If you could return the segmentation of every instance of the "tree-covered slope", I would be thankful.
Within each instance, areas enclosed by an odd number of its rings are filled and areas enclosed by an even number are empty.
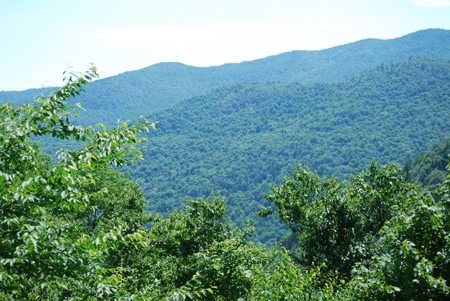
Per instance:
[[[407,160],[404,167],[404,171],[406,174],[406,180],[415,184],[418,184],[425,188],[433,194],[438,187],[438,186],[444,182],[447,178],[449,171],[446,169],[448,160],[450,155],[450,140],[448,139],[434,146],[431,150],[422,152],[415,157],[413,161]]]
[[[109,126],[115,126],[118,119],[125,120],[138,118],[141,114],[148,114],[169,107],[182,100],[201,95],[216,87],[241,82],[256,83],[297,81],[305,83],[328,82],[338,82],[377,65],[406,59],[413,56],[440,58],[450,59],[450,30],[430,29],[416,32],[399,38],[388,40],[368,39],[319,51],[294,51],[252,61],[211,67],[197,67],[187,66],[180,63],[160,63],[140,70],[127,72],[92,83],[87,89],[87,92],[76,99],[88,110],[82,113],[81,123],[88,124],[104,123]],[[0,92],[0,102],[13,101],[17,104],[29,102],[31,96],[38,94],[38,90],[19,92]]]
[[[181,102],[169,109],[146,117],[152,121],[158,121],[157,130],[147,134],[148,142],[142,148],[146,160],[128,170],[139,180],[148,201],[149,209],[164,212],[169,208],[178,207],[186,196],[193,197],[209,195],[211,191],[219,190],[227,197],[230,217],[240,226],[249,218],[258,222],[259,238],[264,241],[284,234],[273,221],[262,221],[252,217],[263,203],[262,193],[268,192],[269,184],[280,183],[283,176],[300,163],[318,171],[320,175],[335,176],[347,179],[350,173],[363,171],[375,157],[379,163],[394,162],[403,162],[450,136],[450,62],[446,60],[414,58],[400,62],[378,66],[342,82],[329,84],[278,83],[260,84],[238,84],[218,88],[205,95]]]

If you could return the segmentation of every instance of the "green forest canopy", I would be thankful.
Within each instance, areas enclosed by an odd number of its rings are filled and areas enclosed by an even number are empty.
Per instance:
[[[449,172],[446,168],[448,160],[450,156],[450,140],[446,138],[446,140],[436,145],[429,151],[423,152],[416,156],[413,161],[407,159],[403,170],[406,175],[406,181],[416,184],[418,184],[425,188],[433,194],[437,188],[439,184],[444,182],[449,173]]]

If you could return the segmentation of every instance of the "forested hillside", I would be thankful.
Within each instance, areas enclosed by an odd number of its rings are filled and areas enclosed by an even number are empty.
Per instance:
[[[183,100],[204,94],[215,87],[241,82],[256,83],[296,81],[306,83],[329,82],[338,82],[377,65],[406,59],[413,56],[440,58],[450,59],[450,30],[430,29],[416,32],[400,38],[388,40],[368,39],[319,51],[294,51],[252,61],[204,68],[188,66],[178,63],[160,63],[140,70],[128,72],[94,82],[87,88],[87,92],[76,99],[88,110],[82,113],[82,119],[74,121],[83,124],[92,124],[103,123],[109,126],[116,126],[118,119],[122,120],[135,119],[144,114],[149,114],[169,107]],[[32,97],[40,94],[41,90],[34,89],[21,92],[0,92],[0,103],[12,101],[16,104],[28,103]]]
[[[450,156],[450,140],[448,139],[434,146],[431,150],[423,152],[416,156],[413,161],[407,160],[404,167],[404,171],[406,175],[406,180],[412,183],[421,185],[422,187],[427,189],[430,193],[434,193],[438,186],[445,181],[449,172],[446,168],[448,160]]]
[[[278,238],[284,234],[273,221],[256,220],[254,213],[263,205],[262,194],[269,191],[269,184],[280,183],[283,176],[300,163],[317,170],[320,175],[348,178],[350,174],[364,170],[375,157],[381,164],[389,161],[402,163],[450,136],[450,62],[446,60],[414,58],[390,64],[383,64],[339,83],[325,84],[305,84],[299,83],[239,84],[218,88],[203,96],[184,101],[167,110],[146,117],[150,120],[158,122],[156,130],[147,134],[148,142],[141,147],[146,161],[127,169],[139,182],[145,193],[149,209],[164,212],[180,205],[186,196],[193,197],[209,195],[213,191],[220,190],[227,198],[230,218],[239,225],[243,225],[247,219],[258,222],[258,238],[263,241]]]

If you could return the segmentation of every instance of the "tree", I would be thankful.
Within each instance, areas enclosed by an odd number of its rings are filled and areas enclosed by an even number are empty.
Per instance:
[[[398,166],[388,165],[378,169],[374,161],[368,171],[352,177],[350,183],[338,184],[335,179],[320,179],[318,175],[300,166],[292,172],[292,178],[285,178],[280,186],[272,188],[272,194],[265,197],[276,205],[276,211],[266,207],[259,215],[277,214],[280,220],[286,223],[298,237],[300,261],[309,267],[308,273],[317,271],[317,265],[323,269],[316,293],[326,293],[329,288],[335,288],[346,296],[359,300],[448,300],[450,293],[450,222],[450,178],[439,187],[435,200],[432,195],[416,186],[405,183]],[[341,280],[347,280],[336,286],[335,277],[330,277],[334,271],[338,271]],[[450,162],[446,169],[450,169]]]
[[[66,291],[68,284],[90,283],[91,289],[89,293],[98,298],[115,291],[114,278],[106,275],[103,265],[104,255],[115,242],[128,239],[137,239],[142,236],[132,228],[112,224],[107,227],[98,227],[99,219],[97,213],[107,214],[106,206],[98,206],[95,202],[103,202],[108,192],[105,187],[88,189],[95,181],[92,172],[111,164],[117,166],[131,163],[137,158],[141,158],[141,154],[134,145],[142,141],[136,134],[144,130],[148,130],[149,126],[140,122],[133,126],[123,123],[111,131],[100,124],[97,129],[93,126],[73,126],[69,118],[78,115],[76,109],[82,107],[78,104],[70,106],[66,103],[70,98],[80,94],[88,82],[98,77],[97,68],[93,67],[84,74],[67,73],[66,84],[48,97],[36,97],[36,103],[14,107],[8,103],[2,104],[0,119],[0,292],[14,299],[24,299],[35,291],[39,298],[41,293],[60,291]],[[52,165],[47,156],[42,154],[36,144],[30,140],[33,136],[49,136],[59,139],[72,139],[89,143],[78,151],[68,151],[61,153],[58,164]],[[73,220],[67,217],[83,215],[86,218]],[[81,220],[87,221],[84,227],[79,225]]]
[[[213,195],[208,198],[188,199],[182,210],[176,210],[170,214],[170,218],[163,218],[157,214],[152,214],[150,218],[152,226],[147,230],[145,238],[146,245],[136,250],[130,242],[125,242],[111,252],[107,262],[110,266],[122,269],[123,287],[126,291],[135,291],[142,295],[149,296],[155,300],[161,300],[168,296],[179,297],[191,295],[203,300],[237,300],[245,296],[251,290],[254,270],[265,258],[263,250],[247,240],[252,230],[248,227],[242,231],[229,225],[225,214],[227,209],[224,198],[219,195]]]
[[[384,248],[373,255],[370,261],[359,263],[354,268],[352,281],[350,286],[360,300],[448,300],[450,293],[449,283],[450,277],[450,178],[438,188],[437,203],[430,194],[425,191],[409,191],[404,210],[399,210],[397,214],[383,226],[379,234],[380,238],[379,242]],[[450,168],[450,162],[447,168]]]
[[[399,174],[399,167],[394,165],[388,165],[378,169],[376,162],[372,162],[368,171],[352,177],[350,183],[340,183],[334,178],[320,178],[316,173],[304,168],[300,165],[292,171],[291,178],[285,178],[282,184],[277,187],[272,185],[272,194],[264,196],[276,206],[276,210],[265,208],[258,214],[263,217],[275,213],[298,237],[299,245],[300,263],[310,266],[315,262],[321,263],[325,262],[330,270],[338,270],[341,275],[348,278],[355,263],[369,259],[379,248],[379,230],[384,226],[385,222],[391,219],[398,208],[403,206],[406,199],[406,193],[412,189],[411,185],[404,183],[402,178]]]

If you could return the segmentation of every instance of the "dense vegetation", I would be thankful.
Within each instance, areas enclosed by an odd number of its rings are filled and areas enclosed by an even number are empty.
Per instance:
[[[242,227],[248,219],[257,223],[257,238],[264,242],[277,239],[286,234],[283,226],[272,221],[259,220],[254,213],[268,203],[262,199],[262,194],[269,192],[269,184],[281,182],[283,177],[300,162],[321,174],[346,179],[350,174],[363,170],[375,157],[382,165],[390,161],[402,163],[450,136],[450,112],[447,105],[450,100],[450,62],[446,60],[413,58],[405,61],[377,66],[340,83],[330,84],[277,83],[261,84],[238,84],[218,88],[205,95],[182,102],[170,109],[148,116],[149,120],[157,121],[157,130],[145,135],[150,140],[141,147],[146,159],[127,171],[140,183],[144,191],[150,210],[161,212],[178,207],[186,196],[193,197],[203,196],[219,190],[227,199],[231,220]]]
[[[188,199],[182,209],[171,212],[168,218],[144,213],[144,198],[138,184],[110,165],[121,166],[143,158],[135,145],[143,141],[137,134],[153,126],[146,121],[130,126],[124,123],[114,129],[74,126],[69,119],[74,115],[65,102],[80,93],[89,80],[98,76],[94,67],[83,75],[69,74],[66,85],[50,96],[36,99],[36,103],[15,107],[8,103],[1,105],[0,123],[0,298],[11,300],[315,300],[447,300],[450,294],[450,180],[445,181],[434,198],[413,184],[406,183],[400,167],[395,165],[378,166],[374,161],[366,171],[351,177],[350,182],[340,182],[335,178],[321,177],[300,165],[264,198],[274,207],[262,208],[260,216],[277,215],[299,239],[296,254],[266,250],[247,239],[253,230],[248,226],[241,230],[230,226],[227,216],[225,198],[214,194],[207,198]],[[29,138],[42,135],[63,139],[72,138],[87,142],[86,147],[61,153],[56,163],[39,149],[39,145]],[[439,145],[432,150],[443,154],[448,147]]]
[[[247,228],[244,232],[233,229],[224,221],[226,208],[223,197],[214,196],[208,199],[190,200],[182,212],[173,212],[168,220],[144,213],[144,201],[138,185],[108,165],[122,166],[142,156],[134,144],[142,142],[135,134],[148,127],[145,123],[130,127],[124,124],[108,132],[105,128],[75,126],[69,121],[72,114],[65,102],[82,91],[82,87],[98,75],[94,68],[80,76],[72,73],[66,85],[47,98],[38,98],[36,103],[15,107],[8,103],[2,104],[0,124],[0,298],[15,300],[95,300],[102,299],[143,300],[179,299],[186,296],[203,296],[209,300],[222,298],[233,300],[247,293],[251,284],[251,271],[266,258],[262,249],[248,242],[246,238],[252,230]],[[41,154],[37,144],[29,140],[31,136],[50,135],[59,139],[75,138],[89,143],[82,149],[62,153],[58,163],[53,164],[48,155]],[[144,226],[151,223],[150,229]]]
[[[415,184],[418,184],[427,189],[429,192],[434,193],[440,183],[443,183],[449,173],[446,168],[447,162],[450,156],[450,141],[448,139],[436,145],[429,151],[423,152],[416,156],[413,161],[407,160],[403,169],[406,175],[406,180]]]
[[[291,177],[284,179],[282,184],[272,187],[272,193],[265,197],[276,206],[276,211],[270,208],[261,210],[260,216],[276,214],[293,232],[298,238],[295,260],[307,267],[321,266],[321,275],[328,275],[321,285],[328,288],[329,282],[334,279],[341,283],[340,290],[346,294],[341,299],[349,300],[447,300],[450,293],[448,282],[450,278],[450,248],[450,180],[446,180],[439,188],[435,201],[431,195],[414,185],[405,182],[399,166],[389,165],[379,169],[374,161],[367,171],[352,177],[350,183],[340,183],[334,178],[322,178],[301,165],[291,173]]]
[[[403,174],[405,182],[412,183],[423,189],[425,189],[434,196],[436,197],[437,191],[440,185],[446,181],[449,171],[447,168],[447,163],[450,158],[450,140],[447,139],[433,146],[431,150],[422,152],[413,158],[414,160],[407,159],[400,174]],[[293,232],[280,239],[279,243],[297,257],[303,256],[298,253],[298,245],[299,241],[296,235]]]
[[[240,82],[255,83],[299,81],[304,83],[335,82],[341,81],[365,70],[381,64],[403,60],[413,56],[450,59],[450,30],[430,29],[416,32],[397,39],[387,40],[368,39],[319,51],[294,51],[252,61],[205,68],[187,66],[179,63],[161,63],[136,71],[128,72],[92,83],[87,89],[87,93],[77,99],[88,111],[80,113],[82,117],[77,123],[88,125],[103,123],[109,127],[117,125],[117,120],[138,119],[141,115],[149,114],[170,107],[176,103],[205,93],[216,87]],[[16,105],[26,103],[34,96],[40,94],[42,90],[29,90],[21,92],[0,92],[0,103],[13,101]]]

